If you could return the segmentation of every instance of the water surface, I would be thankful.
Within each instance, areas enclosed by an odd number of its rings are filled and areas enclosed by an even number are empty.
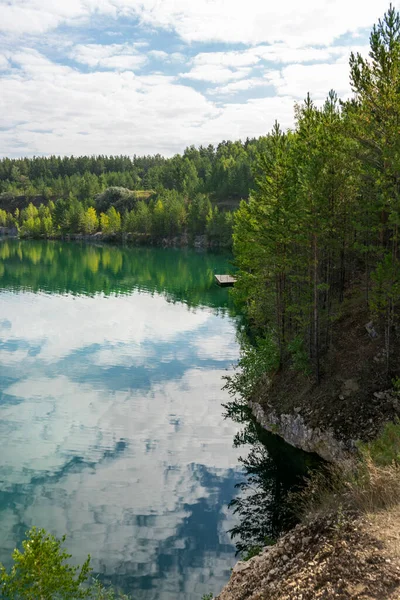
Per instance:
[[[224,419],[222,405],[229,400],[222,388],[224,376],[238,357],[237,320],[227,290],[214,285],[214,273],[228,272],[230,257],[191,251],[81,245],[72,243],[4,241],[0,243],[0,434],[2,442],[0,464],[0,562],[8,563],[11,552],[32,525],[43,527],[57,536],[67,533],[67,546],[77,562],[82,562],[90,552],[95,573],[140,600],[198,600],[209,591],[217,593],[228,579],[235,560],[235,544],[228,532],[232,527],[247,545],[274,534],[281,528],[281,497],[293,483],[293,468],[273,435],[260,437],[252,425],[243,432],[238,419]],[[236,515],[227,505],[235,498]]]
[[[0,467],[0,560],[5,561],[27,528],[36,525],[68,538],[68,548],[79,562],[90,552],[95,571],[132,594],[136,599],[200,599],[202,594],[220,588],[228,578],[236,550],[227,531],[235,522],[227,507],[242,472],[232,440],[238,425],[223,419],[221,403],[226,400],[221,378],[237,357],[236,324],[228,309],[229,293],[213,284],[213,273],[227,270],[228,257],[184,251],[83,246],[73,244],[6,241],[0,245],[0,432],[2,443]]]

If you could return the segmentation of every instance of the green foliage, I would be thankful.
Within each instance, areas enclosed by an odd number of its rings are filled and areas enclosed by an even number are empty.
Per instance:
[[[396,394],[400,394],[400,377],[396,377],[392,379],[392,381],[393,389]]]
[[[397,419],[395,422],[391,422],[386,424],[383,430],[377,438],[368,443],[360,444],[359,447],[360,451],[365,455],[370,457],[375,465],[382,466],[391,465],[393,462],[400,466],[400,420]]]
[[[288,350],[290,354],[291,364],[292,369],[303,373],[306,375],[310,375],[312,371],[309,356],[305,348],[304,344],[304,340],[299,335],[291,340],[288,344]]]
[[[238,395],[246,399],[250,398],[259,384],[261,379],[267,374],[271,374],[279,368],[279,351],[273,335],[269,334],[262,338],[258,338],[253,346],[249,341],[244,338],[241,347],[241,355],[234,375],[227,377],[225,387],[232,396]]]
[[[355,97],[351,101],[340,104],[334,91],[330,91],[323,107],[317,108],[309,96],[295,108],[296,125],[292,132],[283,133],[278,124],[274,126],[255,162],[255,186],[247,202],[242,201],[235,217],[233,232],[234,251],[238,270],[234,293],[255,332],[274,331],[282,366],[286,363],[319,381],[321,357],[329,348],[333,324],[348,285],[354,281],[355,274],[363,274],[369,310],[376,316],[384,331],[388,375],[399,325],[400,283],[399,235],[400,215],[400,141],[398,129],[400,118],[400,15],[392,6],[373,29],[370,40],[371,50],[369,59],[352,55],[350,61],[350,75]]]
[[[249,549],[242,553],[242,559],[243,561],[247,561],[256,556],[260,554],[262,550],[262,546],[253,546],[249,548]]]
[[[7,212],[4,210],[0,209],[0,226],[1,226],[5,227],[7,222]]]
[[[208,215],[212,208],[210,200],[208,196],[204,194],[196,194],[192,201],[189,205],[187,218],[188,222],[188,231],[192,236],[204,234],[206,227]]]
[[[150,213],[150,210],[147,204],[143,201],[139,201],[135,211],[135,215],[136,231],[140,233],[149,233],[151,229],[151,225],[152,217]]]
[[[206,220],[206,233],[208,238],[212,241],[219,241],[222,245],[227,246],[231,245],[233,228],[233,214],[230,212],[223,212],[219,210],[217,206],[213,209],[210,207]]]
[[[91,234],[98,230],[99,222],[96,211],[94,207],[89,207],[83,216],[83,221],[82,225],[83,229],[83,232],[87,234]]]
[[[117,594],[113,589],[103,587],[97,580],[91,581],[90,555],[81,566],[74,566],[70,564],[71,555],[62,548],[66,536],[60,540],[40,529],[34,527],[26,533],[26,538],[22,543],[22,551],[17,549],[12,553],[13,565],[8,571],[0,563],[0,598],[7,600],[78,600],[87,598],[94,600],[128,600],[126,596]]]
[[[129,600],[128,596],[115,591],[113,588],[103,586],[98,580],[94,580],[91,584],[90,595],[91,600]]]
[[[242,551],[241,558],[243,561],[247,561],[254,557],[259,555],[262,551],[264,546],[271,546],[276,544],[276,539],[272,538],[272,537],[267,535],[263,541],[263,545],[254,545],[249,547]]]
[[[108,220],[108,224],[106,233],[115,233],[113,234],[120,232],[121,228],[121,217],[119,212],[117,212],[114,206],[113,206],[108,209],[107,214]]]
[[[116,186],[114,187],[110,187],[103,191],[103,192],[96,196],[95,201],[97,211],[101,212],[105,212],[112,206],[119,212],[123,212],[131,210],[134,208],[137,202],[137,195],[131,190],[121,187]],[[86,195],[85,198],[93,198],[95,194],[91,193]]]
[[[213,210],[208,196],[197,194],[193,202],[186,200],[183,195],[173,190],[161,190],[149,200],[138,200],[136,194],[119,188],[110,188],[97,198],[97,206],[109,206],[106,212],[102,212],[98,215],[96,208],[92,205],[86,206],[71,194],[67,199],[59,199],[55,203],[50,200],[46,205],[41,203],[38,209],[32,202],[20,213],[17,208],[15,217],[0,208],[0,226],[20,226],[21,235],[28,237],[50,237],[57,233],[82,233],[90,235],[100,230],[106,235],[118,235],[122,232],[126,233],[151,235],[155,238],[172,237],[187,233],[206,234],[214,244],[229,247],[232,233],[232,212],[220,212],[216,206]],[[115,206],[122,204],[119,200],[128,198],[134,197],[134,201],[125,205],[134,207],[124,212],[123,218]]]
[[[60,540],[40,529],[33,528],[27,534],[27,539],[22,542],[23,548],[22,552],[16,549],[13,553],[13,565],[8,573],[5,568],[1,567],[0,576],[1,588],[0,586],[1,597],[6,599],[25,600],[51,600],[55,599],[76,600],[90,597],[90,589],[83,586],[88,580],[90,573],[90,556],[81,567],[71,566],[68,562],[72,556],[61,548],[65,537]]]
[[[215,148],[213,145],[187,148],[183,154],[166,159],[159,155],[130,157],[124,156],[37,157],[11,160],[7,158],[0,160],[0,199],[24,197],[28,201],[39,196],[42,200],[55,199],[67,199],[71,192],[81,203],[96,198],[96,208],[98,212],[105,212],[113,205],[120,214],[132,210],[139,197],[133,192],[160,189],[175,190],[186,198],[194,198],[196,194],[212,194],[215,200],[235,200],[247,197],[253,182],[251,167],[255,152],[263,146],[263,138],[244,141],[224,141]]]

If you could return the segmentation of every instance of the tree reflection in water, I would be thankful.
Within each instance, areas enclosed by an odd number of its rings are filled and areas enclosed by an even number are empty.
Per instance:
[[[243,430],[235,436],[234,446],[250,446],[249,454],[239,459],[244,469],[245,480],[235,486],[239,489],[238,495],[230,502],[230,507],[238,518],[238,524],[230,530],[231,537],[236,540],[237,553],[245,553],[254,547],[267,545],[295,524],[296,518],[288,503],[289,494],[302,486],[308,471],[321,463],[316,456],[297,449],[284,442],[279,436],[270,433],[257,424],[248,407],[240,402],[234,401],[225,405],[225,416],[244,425]]]

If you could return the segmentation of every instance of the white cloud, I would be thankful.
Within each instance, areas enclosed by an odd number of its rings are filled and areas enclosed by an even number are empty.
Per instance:
[[[176,83],[173,78],[162,75],[134,76],[132,72],[96,72],[85,74],[65,66],[56,65],[34,52],[22,52],[15,55],[14,60],[20,64],[20,69],[2,78],[0,101],[0,127],[10,128],[0,132],[0,146],[4,154],[22,153],[71,154],[106,152],[115,154],[158,151],[168,154],[182,149],[183,144],[192,142],[185,134],[188,127],[197,127],[219,112],[214,105],[189,86]],[[87,132],[91,135],[82,136],[81,132]]]
[[[193,65],[200,66],[206,65],[208,67],[212,65],[224,67],[242,67],[256,64],[260,59],[255,49],[248,49],[241,51],[205,52],[200,53],[193,58]]]
[[[187,73],[182,73],[180,77],[194,80],[205,81],[216,83],[229,81],[232,80],[244,78],[248,73],[248,69],[234,70],[217,65],[198,65],[193,68]]]
[[[40,346],[40,351],[35,357],[35,361],[41,360],[51,363],[59,360],[84,347],[106,342],[111,347],[117,344],[125,344],[131,346],[124,351],[134,355],[141,343],[155,339],[162,341],[168,341],[183,333],[192,331],[204,324],[212,315],[207,310],[195,312],[183,311],[181,305],[169,303],[161,296],[157,295],[150,297],[146,294],[136,294],[132,296],[111,296],[104,301],[86,297],[69,297],[28,294],[2,297],[1,308],[2,318],[12,323],[12,328],[6,331],[2,337],[7,343],[23,339],[31,345]],[[4,357],[10,365],[12,358],[8,352]],[[64,317],[62,321],[58,318],[61,313]],[[148,318],[151,311],[152,319]]]
[[[337,61],[348,62],[350,51],[359,52],[366,55],[369,47],[356,45],[342,46],[305,47],[297,46],[291,46],[285,43],[276,43],[269,45],[261,45],[245,49],[241,52],[237,51],[205,52],[197,54],[192,61],[194,65],[207,67],[216,66],[237,68],[238,67],[259,65],[262,61],[266,61],[285,64],[290,63],[295,64],[299,63]]]
[[[138,53],[134,45],[124,44],[111,44],[107,45],[95,44],[89,44],[85,45],[78,45],[73,48],[70,53],[71,58],[80,63],[85,64],[91,67],[99,67],[117,70],[133,70],[142,67],[147,61],[146,55]]]
[[[262,59],[268,61],[276,63],[290,63],[294,64],[299,63],[314,62],[325,62],[335,60],[339,60],[348,63],[349,55],[351,50],[365,54],[367,53],[368,47],[355,45],[341,46],[305,47],[291,47],[286,44],[279,43],[268,46],[260,46],[249,50],[250,53],[253,52]]]
[[[165,51],[161,50],[151,50],[148,54],[157,60],[169,63],[180,62],[186,62],[186,58],[185,55],[179,52],[175,52],[169,53]]]
[[[112,0],[17,0],[13,3],[6,0],[0,0],[1,17],[0,24],[0,31],[11,34],[41,34],[56,28],[61,24],[76,25],[84,24],[94,15],[104,15],[108,17],[117,17],[121,9],[121,3],[116,7]]]
[[[0,55],[0,71],[7,69],[9,67],[9,63],[7,58],[5,55],[1,54]]]
[[[369,27],[387,8],[380,0],[372,6],[356,0],[350,6],[342,0],[336,2],[311,0],[301,4],[291,2],[277,6],[256,0],[245,3],[234,0],[200,0],[194,3],[182,0],[57,0],[0,0],[0,31],[4,31],[4,50],[0,56],[1,87],[0,102],[0,155],[123,153],[160,153],[170,155],[182,151],[185,145],[214,142],[239,136],[244,137],[266,133],[276,118],[289,125],[293,123],[292,103],[309,93],[317,99],[324,97],[329,89],[335,88],[340,95],[348,94],[348,55],[351,47],[367,52],[359,35],[359,27]],[[120,23],[126,26],[126,17],[139,18],[141,25],[133,24],[132,43],[97,44],[96,23],[107,23],[107,30],[118,33]],[[145,39],[147,32],[161,27],[180,36],[184,42],[162,48],[158,37],[156,50]],[[191,58],[197,43],[214,41],[225,43],[225,51],[201,51]],[[260,105],[251,99],[263,93],[263,85],[286,100],[277,103],[266,97]],[[70,57],[91,69],[89,74],[59,63]],[[90,25],[89,43],[74,44],[74,40],[84,40],[85,25]],[[144,72],[152,63],[147,58],[158,60],[158,73]],[[347,33],[351,43],[332,44],[333,40]],[[75,29],[60,34],[56,27],[62,24],[74,25]],[[245,98],[241,105],[228,103],[239,93]],[[243,50],[230,49],[229,42],[242,44]],[[202,83],[209,89],[203,93],[197,91]],[[49,59],[54,48],[57,64]],[[262,105],[266,112],[260,116],[257,107]],[[288,114],[282,114],[281,106],[288,107]],[[229,123],[228,115],[240,119]],[[39,47],[47,53],[47,57],[37,51]]]
[[[123,65],[122,45],[87,45],[80,47],[81,59],[92,65],[115,60],[119,70],[84,73],[70,67],[55,64],[36,51],[23,48],[12,56],[13,64],[18,66],[11,71],[5,72],[1,80],[0,111],[0,146],[4,155],[45,154],[91,154],[100,152],[110,154],[152,153],[156,151],[170,155],[193,143],[217,143],[222,139],[244,138],[266,134],[277,118],[283,126],[293,126],[293,101],[304,98],[309,91],[316,100],[323,99],[332,87],[342,97],[349,93],[347,57],[339,53],[335,62],[304,65],[289,64],[281,68],[258,70],[259,75],[254,76],[245,66],[238,69],[213,64],[192,64],[191,70],[180,78],[160,74],[135,75]],[[226,103],[226,98],[238,92],[251,91],[266,85],[276,90],[277,97],[252,99],[241,103]],[[217,86],[207,97],[190,86],[192,80],[204,81]],[[219,95],[226,104],[216,104],[212,99]],[[206,52],[195,62],[206,62]],[[211,62],[217,62],[217,53],[213,53]]]
[[[232,95],[238,92],[250,90],[259,87],[265,86],[270,84],[266,77],[258,77],[250,78],[228,83],[226,85],[215,88],[210,88],[208,91],[209,94],[214,95]]]
[[[139,15],[143,22],[156,26],[175,30],[186,42],[213,41],[233,43],[258,44],[264,42],[287,42],[305,46],[321,44],[326,45],[342,34],[371,26],[387,8],[387,2],[383,0],[367,3],[362,0],[354,0],[350,3],[346,0],[329,1],[311,0],[300,3],[296,0],[290,0],[284,3],[267,3],[261,0],[222,0],[189,2],[180,0],[114,0],[117,7],[122,11]]]
[[[279,97],[271,97],[252,99],[244,103],[235,103],[225,104],[216,118],[204,124],[202,130],[202,139],[206,140],[210,140],[215,143],[224,139],[246,139],[246,137],[254,137],[267,134],[271,129],[276,119],[284,128],[293,126],[293,114],[294,102],[293,98],[289,96]],[[195,131],[191,131],[192,136],[195,137]]]
[[[271,84],[273,84],[279,95],[288,96],[298,99],[304,99],[309,91],[312,97],[317,100],[324,99],[327,95],[330,89],[334,89],[340,97],[345,98],[350,92],[350,86],[348,72],[342,63],[335,63],[333,64],[295,65],[287,66],[280,71],[270,72],[267,76]]]
[[[302,3],[292,0],[278,5],[257,0],[249,0],[245,3],[240,0],[199,0],[195,3],[182,0],[88,0],[19,0],[18,4],[1,1],[1,15],[0,30],[8,32],[31,33],[42,33],[65,23],[74,23],[89,19],[94,13],[111,17],[126,15],[138,16],[146,25],[173,30],[186,42],[208,42],[213,41],[252,44],[279,42],[288,42],[302,46],[330,44],[334,39],[348,32],[356,34],[359,29],[370,27],[387,8],[387,2],[383,0],[366,3],[362,0],[337,0],[333,2],[326,0],[308,0]]]
[[[151,50],[149,53],[152,57],[158,60],[164,60],[168,59],[169,55],[168,53],[162,50]]]

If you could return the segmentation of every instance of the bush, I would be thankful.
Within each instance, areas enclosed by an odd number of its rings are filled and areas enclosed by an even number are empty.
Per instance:
[[[359,449],[362,454],[371,459],[373,463],[379,466],[388,466],[393,464],[400,465],[400,421],[398,418],[395,422],[387,423],[379,437],[367,444],[360,444]]]
[[[242,345],[241,354],[235,374],[226,378],[227,382],[225,387],[232,396],[238,395],[246,399],[251,398],[261,380],[267,375],[272,373],[278,369],[279,365],[279,351],[273,335],[269,334],[262,338],[258,338],[254,346],[246,339]]]
[[[125,596],[116,596],[113,590],[104,588],[98,581],[91,581],[90,555],[82,566],[73,566],[68,563],[71,555],[61,548],[65,540],[65,536],[60,540],[40,529],[34,527],[26,533],[26,538],[22,543],[22,552],[17,549],[12,553],[13,564],[9,572],[0,563],[0,597],[9,600],[76,600],[88,598],[94,600],[110,600],[127,598]]]
[[[137,196],[135,192],[123,187],[114,186],[107,189],[96,197],[95,201],[96,203],[96,208],[98,212],[106,212],[110,207],[114,207],[117,211],[122,213],[128,210],[129,211],[133,209],[137,202]]]

